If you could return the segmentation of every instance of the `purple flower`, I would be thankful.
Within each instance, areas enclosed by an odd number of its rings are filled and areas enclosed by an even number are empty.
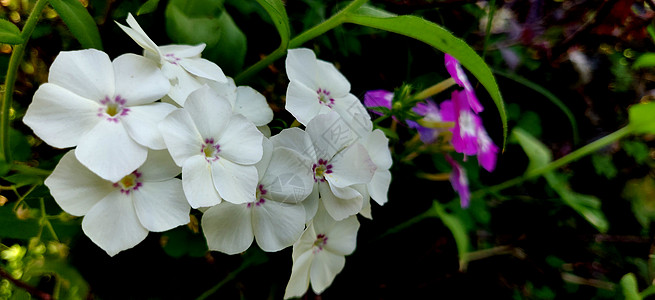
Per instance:
[[[366,92],[364,98],[364,105],[369,108],[374,107],[385,107],[391,110],[392,106],[393,92],[388,91],[384,90],[372,90]],[[369,109],[372,113],[379,115],[384,115],[380,111]]]
[[[499,148],[496,146],[488,135],[485,129],[481,125],[478,129],[478,152],[477,156],[478,162],[481,166],[489,172],[491,172],[495,169],[496,163],[497,155]]]
[[[478,100],[475,94],[474,90],[462,68],[459,62],[455,58],[448,54],[445,54],[445,65],[448,71],[451,76],[459,86],[463,87],[465,92],[465,97],[469,106],[476,114],[480,112],[484,109]]]
[[[467,155],[474,155],[478,153],[478,133],[482,125],[480,118],[473,112],[467,104],[467,98],[465,92],[453,91],[452,94],[453,109],[455,116],[455,126],[452,130],[453,134],[452,142],[453,146],[457,152]]]
[[[445,157],[453,169],[450,176],[450,181],[452,185],[454,190],[459,194],[460,198],[461,207],[466,209],[469,205],[470,201],[470,193],[469,189],[468,180],[465,169],[462,168],[451,156],[446,154]]]
[[[427,121],[438,122],[444,122],[442,112],[440,112],[438,104],[428,98],[425,103],[417,103],[413,110],[414,112],[423,117],[423,119]],[[440,128],[432,128],[426,127],[419,125],[416,121],[410,120],[406,120],[408,126],[417,130],[423,143],[428,144],[435,142],[440,133],[446,129]]]

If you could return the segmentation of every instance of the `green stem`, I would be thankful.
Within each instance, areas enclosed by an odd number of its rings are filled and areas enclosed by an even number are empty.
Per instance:
[[[15,83],[19,67],[23,57],[27,43],[37,23],[42,11],[45,7],[48,1],[46,0],[38,0],[28,18],[21,32],[23,43],[15,46],[12,52],[9,62],[6,75],[5,84],[5,91],[3,95],[2,108],[0,115],[0,160],[6,162],[12,162],[9,139],[9,125],[10,119],[9,115],[12,104]]]
[[[235,270],[230,273],[221,281],[198,297],[196,300],[203,300],[214,294],[217,291],[224,285],[234,279],[235,279],[238,274],[249,267],[261,264],[265,262],[267,258],[255,254],[251,256],[247,256],[247,252],[244,260],[240,266]]]
[[[429,209],[418,215],[404,222],[389,229],[376,239],[380,239],[388,235],[398,232],[415,224],[425,219],[430,218],[437,217],[438,215],[437,211],[436,211],[434,206],[431,206]]]
[[[369,0],[355,0],[348,5],[343,9],[325,21],[311,28],[292,39],[289,43],[288,47],[289,49],[298,47],[310,40],[315,38],[332,29],[344,23],[347,13],[357,9],[367,2]],[[263,59],[254,64],[238,75],[236,76],[235,81],[239,83],[255,74],[286,54],[286,49],[278,48]]]
[[[482,59],[484,60],[485,57],[487,52],[488,46],[488,42],[490,37],[491,29],[493,23],[493,19],[495,15],[495,0],[492,0],[487,3],[489,9],[488,12],[485,37],[484,37]]]
[[[512,179],[491,187],[474,192],[471,196],[472,198],[479,197],[486,194],[497,192],[502,190],[519,184],[527,180],[541,176],[545,174],[577,160],[598,150],[634,132],[633,126],[628,125],[608,135],[582,147],[557,160],[551,162],[543,167],[535,169],[525,173],[523,176]]]

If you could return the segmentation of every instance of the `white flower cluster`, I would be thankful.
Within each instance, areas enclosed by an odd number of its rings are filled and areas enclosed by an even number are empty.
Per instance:
[[[370,198],[381,205],[385,203],[391,178],[389,170],[392,163],[387,139],[380,130],[373,130],[370,118],[360,101],[350,93],[350,82],[331,64],[317,59],[310,49],[290,49],[285,65],[289,79],[286,108],[306,129],[288,128],[271,137],[267,125],[274,116],[263,95],[249,87],[237,86],[217,65],[200,57],[204,44],[156,46],[130,14],[126,26],[118,25],[144,49],[144,55],[124,54],[111,61],[104,52],[92,49],[60,53],[51,66],[48,81],[37,90],[23,120],[45,142],[56,148],[76,147],[64,155],[45,183],[58,204],[71,215],[83,216],[82,229],[92,241],[112,256],[141,242],[150,231],[159,232],[189,223],[191,207],[204,211],[201,224],[209,249],[234,254],[248,250],[254,239],[263,251],[277,251],[293,245],[293,269],[284,298],[304,295],[310,283],[315,293],[322,293],[344,267],[345,256],[354,251],[359,224],[356,214],[371,218]]]

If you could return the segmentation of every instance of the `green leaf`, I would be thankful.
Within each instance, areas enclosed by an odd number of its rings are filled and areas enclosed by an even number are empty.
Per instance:
[[[607,179],[611,179],[615,178],[618,173],[618,171],[613,163],[611,155],[605,155],[594,153],[591,157],[592,163],[594,167],[595,171],[597,175],[601,175],[607,178]]]
[[[600,208],[601,204],[600,200],[593,196],[580,194],[573,192],[565,179],[554,171],[543,174],[549,185],[560,196],[564,203],[573,209],[601,232],[605,232],[609,229],[609,224]],[[512,133],[513,139],[517,141],[523,149],[529,159],[529,164],[526,173],[544,167],[549,164],[552,159],[552,154],[549,149],[538,140],[525,131],[519,128],[515,128]]]
[[[177,258],[187,255],[193,257],[203,257],[208,250],[207,244],[202,234],[194,234],[186,227],[178,227],[163,233],[164,240],[163,249],[169,256]]]
[[[465,260],[466,256],[469,251],[470,247],[470,242],[468,234],[466,229],[464,225],[461,220],[454,216],[446,212],[443,206],[437,201],[433,201],[433,206],[432,208],[436,214],[442,221],[445,226],[450,230],[454,238],[458,249],[458,253],[461,260]]]
[[[655,102],[651,102],[647,103],[641,103],[630,106],[628,111],[629,115],[629,126],[631,126],[635,133],[646,133],[655,134],[655,118],[652,117],[655,115]]]
[[[43,183],[43,179],[41,176],[29,174],[25,174],[17,173],[19,174],[14,174],[9,176],[3,177],[2,178],[7,181],[13,183],[16,187],[17,188],[30,185],[38,185]]]
[[[283,2],[279,0],[257,0],[258,3],[266,10],[277,29],[281,39],[281,41],[279,49],[287,49],[290,38],[290,29],[288,17]]]
[[[61,289],[59,292],[59,299],[71,299],[69,300],[86,299],[89,297],[89,286],[80,273],[74,268],[68,264],[67,260],[63,259],[47,259],[42,262],[44,263],[33,264],[24,275],[24,277],[31,277],[37,279],[42,276],[48,276],[52,274],[56,274],[56,280],[60,282]]]
[[[655,67],[655,53],[652,53],[648,52],[650,53],[645,53],[641,55],[636,59],[632,65],[632,69],[648,68]]]
[[[453,56],[477,78],[487,90],[495,103],[501,118],[503,130],[503,149],[505,146],[505,142],[507,138],[507,117],[502,97],[497,84],[491,70],[481,57],[464,41],[456,37],[450,32],[436,24],[416,16],[404,16],[384,17],[380,16],[379,10],[372,12],[370,8],[364,8],[348,14],[345,17],[345,22],[352,23],[388,31],[407,36],[419,40]]]
[[[9,21],[4,19],[0,19],[0,43],[9,44],[23,44],[23,39],[21,36],[21,31],[16,25]]]
[[[79,42],[83,48],[93,48],[102,50],[102,43],[96,23],[85,7],[77,0],[50,0],[49,2]]]
[[[138,17],[138,15],[146,14],[154,12],[157,8],[160,0],[147,0],[138,10],[136,13]]]
[[[12,205],[0,206],[0,238],[9,238],[27,240],[33,237],[38,236],[42,229],[43,224],[34,216],[40,216],[40,210],[36,209],[29,209],[29,213],[27,219],[19,219],[14,211]],[[69,239],[78,233],[81,229],[79,220],[68,220],[64,221],[59,219],[52,219],[50,222],[60,240]],[[45,240],[55,239],[44,229],[41,238]]]
[[[650,155],[650,151],[648,147],[644,142],[639,141],[621,140],[621,146],[626,153],[627,154],[635,159],[638,164],[643,164],[648,159]]]
[[[637,282],[636,277],[633,273],[628,273],[621,278],[620,283],[624,296],[626,300],[641,300],[642,298],[638,290],[638,286]]]
[[[650,175],[643,178],[637,178],[629,180],[626,183],[621,196],[629,200],[631,203],[633,212],[636,218],[643,227],[644,229],[648,229],[652,220],[655,220],[655,180]]]
[[[10,151],[12,151],[12,155],[14,160],[21,161],[26,161],[30,159],[32,155],[31,152],[31,148],[26,136],[16,129],[10,128]]]

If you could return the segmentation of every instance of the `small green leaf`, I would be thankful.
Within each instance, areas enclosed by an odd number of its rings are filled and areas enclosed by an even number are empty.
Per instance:
[[[288,17],[283,2],[279,0],[257,0],[258,3],[266,10],[277,29],[281,39],[280,49],[287,49],[290,38],[290,29]]]
[[[85,7],[77,0],[50,0],[49,2],[76,38],[84,48],[93,48],[102,50],[102,43],[96,23]]]
[[[618,173],[618,171],[614,165],[612,159],[612,155],[605,155],[594,153],[591,157],[592,163],[597,174],[606,177],[607,179],[611,179],[615,178]]]
[[[636,277],[633,273],[628,273],[621,278],[620,283],[624,296],[626,300],[641,300],[642,298],[638,290],[638,286],[637,282]]]
[[[655,67],[655,53],[644,53],[638,57],[632,65],[632,69],[648,68]]]
[[[4,19],[0,19],[0,43],[9,44],[23,44],[23,39],[21,36],[21,31],[16,25],[9,21]]]
[[[3,177],[3,179],[10,182],[14,184],[17,188],[30,185],[35,185],[42,184],[43,182],[43,178],[39,176],[35,175],[27,174],[23,174],[17,173],[19,174],[14,174],[9,176]]]
[[[470,242],[468,234],[466,229],[463,223],[456,217],[446,212],[443,206],[437,201],[433,201],[433,210],[442,221],[445,226],[451,231],[455,240],[457,246],[460,259],[464,260],[470,248]]]
[[[502,124],[503,130],[503,149],[507,138],[507,117],[502,96],[490,68],[478,54],[464,41],[456,37],[450,32],[435,23],[428,21],[419,17],[406,15],[392,17],[388,13],[386,17],[382,17],[380,11],[376,10],[372,12],[370,8],[364,8],[348,14],[345,17],[345,22],[352,23],[388,31],[414,38],[453,56],[476,77],[487,90],[491,96],[498,110]]]
[[[631,126],[635,133],[648,133],[655,134],[655,118],[652,117],[655,115],[655,102],[650,102],[648,103],[642,103],[636,104],[631,106],[628,111],[629,115],[629,126]]]
[[[178,227],[163,233],[164,241],[163,249],[169,256],[177,258],[187,255],[193,257],[203,257],[208,250],[206,242],[202,234],[194,234],[186,227]]]
[[[539,168],[546,166],[552,159],[552,155],[549,149],[546,148],[543,144],[521,128],[515,128],[512,132],[513,137],[521,146],[529,159],[529,164],[526,173]]]
[[[147,0],[138,10],[136,13],[138,17],[138,15],[146,14],[154,12],[157,8],[160,0]]]
[[[650,155],[650,151],[648,147],[644,142],[639,141],[621,140],[621,146],[626,153],[627,154],[635,159],[638,164],[643,164],[647,160]]]

